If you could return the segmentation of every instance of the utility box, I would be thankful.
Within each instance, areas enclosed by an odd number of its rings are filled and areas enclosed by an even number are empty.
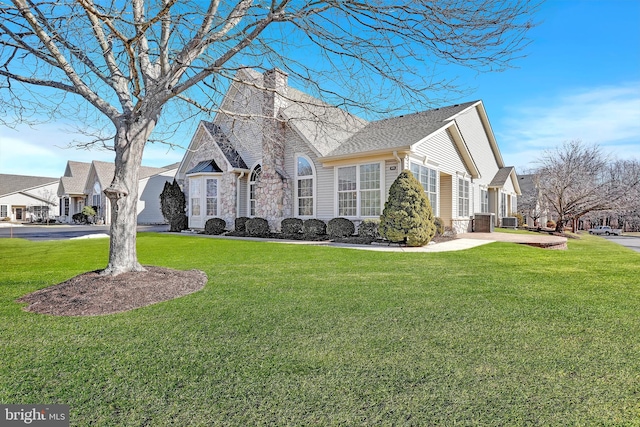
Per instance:
[[[495,214],[491,213],[474,213],[474,227],[473,232],[494,232],[494,220]]]
[[[502,219],[501,226],[504,228],[512,228],[516,229],[518,225],[517,222],[517,218],[515,217],[503,217]]]

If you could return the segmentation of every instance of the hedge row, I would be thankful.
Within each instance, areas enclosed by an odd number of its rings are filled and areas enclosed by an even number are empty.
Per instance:
[[[286,218],[281,223],[281,234],[289,236],[297,236],[301,238],[310,238],[327,235],[330,239],[336,239],[352,237],[356,234],[355,224],[350,219],[340,217],[331,219],[328,223],[318,219],[311,219],[303,220],[299,218]],[[269,237],[271,234],[268,222],[265,218],[240,217],[235,219],[234,226],[234,234],[244,234],[254,237]],[[380,220],[376,219],[364,219],[357,228],[357,237],[373,240],[380,238],[379,230]],[[218,218],[211,218],[205,223],[204,234],[215,235],[220,235],[226,232],[227,225],[225,220]],[[441,235],[444,230],[441,218],[435,218],[437,234]]]

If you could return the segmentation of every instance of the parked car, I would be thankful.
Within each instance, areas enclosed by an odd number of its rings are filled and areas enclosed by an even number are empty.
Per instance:
[[[589,234],[602,235],[619,235],[623,232],[622,231],[621,229],[614,229],[609,226],[598,226],[596,227],[588,230]]]

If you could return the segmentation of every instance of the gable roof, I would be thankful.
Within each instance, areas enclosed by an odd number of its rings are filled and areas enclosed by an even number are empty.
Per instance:
[[[288,87],[287,97],[290,102],[280,111],[280,115],[289,125],[293,129],[321,156],[329,155],[334,150],[338,148],[347,140],[367,126],[368,122],[338,107],[330,105],[301,91]]]
[[[115,164],[107,162],[93,160],[91,164],[91,170],[102,188],[107,188],[113,180],[115,173]],[[139,170],[139,180],[161,173],[171,169],[163,167],[162,168],[145,166],[141,166]],[[90,172],[86,180],[83,193],[90,195],[94,182],[89,182]]]
[[[58,181],[58,178],[33,176],[6,174],[0,174],[0,197],[16,193],[27,191],[47,185],[54,184]]]
[[[516,174],[514,166],[500,168],[490,183],[488,188],[503,188],[505,185],[508,179],[512,178],[511,179],[517,194],[521,194],[520,188]]]
[[[417,143],[438,130],[451,124],[455,115],[465,110],[477,102],[476,101],[420,112],[371,122],[330,153],[328,157],[344,156],[373,151],[399,149],[409,150],[413,144]]]
[[[65,173],[60,179],[58,190],[58,195],[61,196],[75,194],[84,194],[84,189],[91,165],[90,163],[73,161],[68,161]]]
[[[232,145],[229,139],[219,126],[211,122],[201,121],[201,123],[210,134],[218,147],[229,163],[232,168],[237,169],[249,169],[245,162],[240,155]]]

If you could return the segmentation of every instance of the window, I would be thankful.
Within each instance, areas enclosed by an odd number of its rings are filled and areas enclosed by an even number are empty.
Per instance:
[[[218,179],[214,178],[207,178],[206,181],[206,216],[218,216]]]
[[[201,216],[200,201],[200,194],[201,196],[200,185],[201,181],[198,179],[191,179],[190,182],[190,188],[189,188],[191,204],[191,216]]]
[[[256,216],[256,196],[257,184],[259,180],[261,173],[261,166],[257,165],[254,169],[250,176],[249,185],[249,216]]]
[[[379,216],[381,211],[381,163],[373,163],[363,165],[343,167],[337,168],[337,193],[338,215],[347,217],[370,216]]]
[[[505,193],[501,193],[501,200],[500,213],[500,217],[506,217],[507,215],[507,196]]]
[[[3,219],[8,217],[8,205],[0,205],[0,219]]]
[[[70,203],[70,201],[68,197],[66,197],[59,200],[61,201],[60,205],[60,215],[67,216],[69,215]]]
[[[94,206],[96,211],[96,215],[100,215],[101,209],[101,195],[99,194],[96,194],[92,195],[92,206]]]
[[[488,190],[484,189],[480,189],[481,207],[481,212],[484,213],[489,213],[489,201]]]
[[[411,171],[416,178],[422,185],[431,205],[434,215],[437,215],[437,171],[433,169],[415,163],[411,163]]]
[[[463,217],[469,217],[469,181],[462,178],[458,178],[458,216]]]
[[[302,156],[298,156],[297,161],[296,178],[297,210],[298,216],[314,216],[314,169],[308,158]]]

